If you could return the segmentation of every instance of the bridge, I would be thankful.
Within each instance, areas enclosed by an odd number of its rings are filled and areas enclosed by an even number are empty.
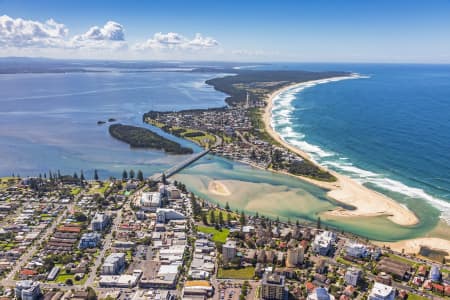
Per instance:
[[[153,176],[149,177],[150,180],[155,181],[159,181],[162,179],[162,175],[165,174],[166,178],[168,178],[177,173],[210,152],[210,149],[206,149],[201,152],[194,154],[185,160],[173,166],[165,171],[166,172],[154,174]]]

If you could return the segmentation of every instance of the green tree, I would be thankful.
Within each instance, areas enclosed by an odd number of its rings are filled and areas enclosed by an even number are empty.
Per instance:
[[[244,211],[241,211],[240,219],[239,219],[241,226],[244,226],[246,223],[246,217]]]
[[[138,180],[140,181],[144,181],[144,176],[142,171],[140,170],[138,170],[137,177]]]
[[[317,228],[320,229],[321,227],[321,219],[322,218],[318,217],[317,222]]]
[[[94,171],[94,180],[98,181],[99,179],[98,172],[96,168]]]
[[[135,173],[133,169],[132,168],[129,172],[129,175],[130,179],[134,179],[135,175]]]
[[[230,209],[230,207],[228,201],[227,201],[225,206],[225,210],[229,211]]]
[[[122,174],[122,178],[123,180],[127,180],[128,178],[128,174],[126,170],[123,170]]]
[[[88,300],[96,300],[98,299],[97,295],[95,291],[92,287],[87,287],[86,291],[88,292],[87,299]]]
[[[211,210],[210,213],[210,222],[211,224],[215,224],[216,223],[215,219],[215,215],[214,210]]]
[[[75,172],[74,171],[73,177],[74,179],[78,179],[78,174]]]
[[[219,211],[218,220],[219,218],[218,222],[220,226],[221,224],[221,226],[225,224],[224,223],[223,215],[222,211]]]
[[[80,180],[83,181],[85,180],[84,173],[82,169],[80,172]]]
[[[162,173],[162,179],[161,180],[163,184],[167,184],[166,178],[166,174],[164,173]]]

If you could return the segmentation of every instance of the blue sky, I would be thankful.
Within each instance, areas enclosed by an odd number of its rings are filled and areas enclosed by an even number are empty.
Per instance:
[[[218,60],[328,62],[417,62],[450,63],[450,1],[278,1],[69,1],[10,1],[0,0],[0,43],[0,56],[15,55],[62,57],[136,59],[185,59]],[[37,37],[30,33],[30,27],[32,32],[37,32]],[[54,23],[45,23],[52,18]]]

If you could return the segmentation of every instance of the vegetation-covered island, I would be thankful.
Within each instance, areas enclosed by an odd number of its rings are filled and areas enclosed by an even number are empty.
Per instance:
[[[115,138],[128,144],[133,148],[144,148],[161,149],[168,153],[177,154],[189,154],[193,153],[193,149],[181,146],[180,144],[165,138],[157,134],[146,128],[128,125],[118,124],[113,124],[109,126],[109,133]]]
[[[225,99],[227,106],[223,108],[186,110],[177,112],[163,112],[151,111],[143,115],[144,121],[160,128],[167,132],[186,138],[190,138],[190,132],[195,132],[195,135],[208,137],[197,142],[205,147],[211,147],[212,153],[246,163],[259,168],[268,169],[306,177],[317,180],[330,182],[337,180],[332,174],[316,165],[307,159],[291,151],[272,138],[266,131],[263,119],[264,110],[268,104],[267,100],[272,93],[290,85],[308,81],[350,75],[343,72],[278,71],[197,69],[196,72],[213,72],[234,73],[235,75],[211,79],[205,82],[217,90],[230,95]]]

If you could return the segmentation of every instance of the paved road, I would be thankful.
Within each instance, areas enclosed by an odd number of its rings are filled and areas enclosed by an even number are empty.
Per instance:
[[[16,281],[14,279],[15,274],[19,272],[24,265],[30,260],[37,250],[39,245],[41,241],[46,240],[54,231],[58,225],[66,215],[67,211],[73,209],[73,203],[67,205],[64,211],[52,222],[51,226],[46,229],[44,233],[39,236],[33,243],[31,247],[22,255],[13,268],[8,274],[1,282],[1,286],[15,286]]]

